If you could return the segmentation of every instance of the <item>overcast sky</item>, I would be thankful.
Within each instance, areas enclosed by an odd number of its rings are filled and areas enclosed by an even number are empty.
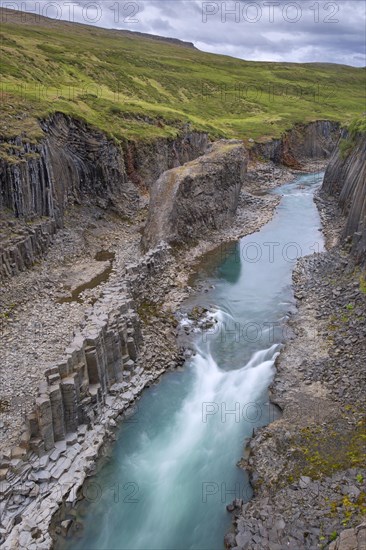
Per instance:
[[[93,24],[101,27],[125,29],[172,37],[192,42],[201,50],[229,55],[247,60],[303,62],[322,61],[366,67],[366,0],[299,0],[295,2],[284,0],[231,1],[167,0],[142,0],[122,1],[118,0],[11,1],[0,0],[0,5],[37,12],[49,17]]]

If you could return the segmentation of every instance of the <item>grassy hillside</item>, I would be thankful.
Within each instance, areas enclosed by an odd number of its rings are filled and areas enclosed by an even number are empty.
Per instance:
[[[119,31],[111,31],[43,18],[36,22],[28,14],[25,23],[17,13],[2,10],[0,65],[2,78],[2,114],[0,124],[0,136],[11,137],[21,134],[35,140],[41,134],[36,120],[56,111],[80,117],[118,139],[152,138],[158,136],[174,135],[188,122],[193,129],[208,131],[212,137],[264,138],[277,136],[295,122],[327,119],[348,122],[365,109],[365,69],[326,64],[296,64],[243,61],[228,57],[205,53],[183,45],[170,43]]]

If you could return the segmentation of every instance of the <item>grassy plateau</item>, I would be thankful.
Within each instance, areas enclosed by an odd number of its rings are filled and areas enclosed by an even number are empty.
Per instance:
[[[149,140],[157,137],[174,136],[184,128],[207,131],[212,138],[223,137],[266,139],[278,136],[295,123],[323,119],[336,120],[346,124],[365,111],[365,69],[339,65],[315,63],[303,64],[264,62],[249,62],[225,56],[206,53],[184,44],[174,43],[125,31],[110,30],[26,15],[0,8],[1,29],[0,34],[1,112],[0,137],[6,139],[20,136],[27,140],[39,140],[42,134],[38,121],[55,112],[61,112],[77,117],[102,130],[117,140]]]

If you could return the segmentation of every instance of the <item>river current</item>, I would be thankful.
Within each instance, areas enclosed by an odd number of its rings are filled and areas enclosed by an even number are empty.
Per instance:
[[[300,256],[322,251],[323,247],[320,219],[312,196],[321,183],[323,173],[302,175],[272,192],[283,196],[273,219],[259,231],[217,251],[215,258],[196,275],[210,290],[196,293],[182,308],[181,324],[191,329],[190,338],[194,352],[181,370],[166,373],[159,383],[144,391],[133,415],[120,426],[110,459],[85,487],[86,500],[77,508],[83,529],[59,547],[71,550],[169,550],[222,550],[225,532],[230,528],[231,518],[225,506],[235,498],[251,499],[251,489],[246,475],[236,464],[243,455],[245,442],[257,426],[268,424],[278,413],[268,402],[268,387],[273,377],[275,360],[286,337],[286,320],[295,307],[291,283],[294,264]],[[194,328],[184,312],[196,305],[209,309],[207,328]]]

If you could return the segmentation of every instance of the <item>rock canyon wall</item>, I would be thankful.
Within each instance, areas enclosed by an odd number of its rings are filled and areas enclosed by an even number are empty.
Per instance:
[[[324,177],[323,189],[324,193],[332,195],[336,197],[342,212],[347,216],[347,221],[343,237],[352,240],[352,250],[358,262],[366,263],[366,134],[360,132],[352,138],[349,136],[347,131],[343,131],[338,146],[334,151]],[[346,152],[342,153],[341,144],[347,142],[348,139],[349,147]]]

